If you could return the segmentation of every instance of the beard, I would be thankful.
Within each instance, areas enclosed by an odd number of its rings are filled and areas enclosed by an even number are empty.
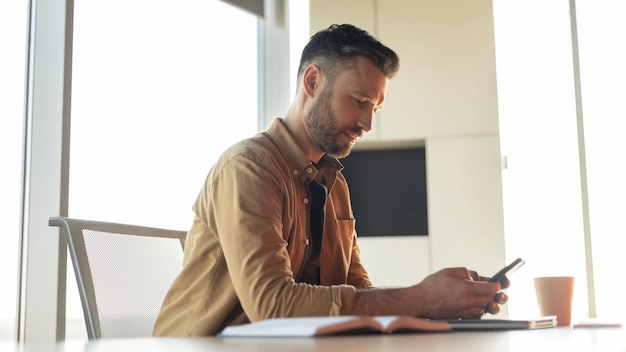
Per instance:
[[[331,107],[331,89],[325,88],[321,93],[318,99],[313,106],[304,119],[310,137],[314,145],[318,146],[323,152],[330,156],[337,158],[343,158],[350,154],[352,147],[351,143],[338,144],[339,136],[346,131],[360,135],[362,134],[362,128],[356,127],[349,129],[341,129],[336,123],[335,115]]]

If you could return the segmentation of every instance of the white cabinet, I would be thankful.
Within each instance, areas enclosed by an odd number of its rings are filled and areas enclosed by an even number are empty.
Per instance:
[[[398,236],[394,237],[360,237],[358,241],[361,252],[361,258],[364,265],[367,270],[373,285],[377,287],[396,287],[412,285],[420,281],[430,273],[429,262],[429,239],[425,236]]]
[[[495,54],[491,1],[436,0],[422,1],[385,0],[380,2],[377,13],[378,37],[398,53],[401,62],[399,75],[390,82],[387,101],[380,117],[381,139],[408,139],[471,134],[498,133],[498,127]]]
[[[427,140],[426,149],[429,222],[432,270],[436,270],[444,267],[457,266],[469,266],[485,275],[491,275],[504,265],[504,243],[502,201],[501,170],[498,138],[493,136],[470,137],[436,138]]]

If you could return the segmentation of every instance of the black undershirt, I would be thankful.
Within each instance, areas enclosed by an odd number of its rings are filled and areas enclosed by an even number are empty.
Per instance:
[[[308,186],[310,191],[311,198],[310,211],[309,238],[310,255],[305,264],[300,281],[312,284],[320,284],[320,259],[321,247],[324,229],[325,211],[325,207],[327,195],[327,188],[321,176],[322,172],[320,167],[314,164],[319,170],[317,179],[311,180]]]

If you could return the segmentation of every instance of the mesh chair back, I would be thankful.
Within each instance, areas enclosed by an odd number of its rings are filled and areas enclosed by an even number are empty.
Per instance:
[[[143,337],[151,335],[153,326],[165,295],[172,281],[181,269],[184,243],[186,232],[115,223],[57,217],[53,217],[49,219],[49,226],[58,226],[63,230],[75,272],[89,339],[112,337]]]

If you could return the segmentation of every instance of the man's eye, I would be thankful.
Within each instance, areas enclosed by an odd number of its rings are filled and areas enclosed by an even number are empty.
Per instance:
[[[367,105],[371,104],[372,108],[372,111],[375,113],[379,112],[382,108],[382,106],[373,106],[372,101],[368,98],[364,98],[352,97],[353,101],[361,107],[363,108],[367,108],[363,105],[369,104]]]

